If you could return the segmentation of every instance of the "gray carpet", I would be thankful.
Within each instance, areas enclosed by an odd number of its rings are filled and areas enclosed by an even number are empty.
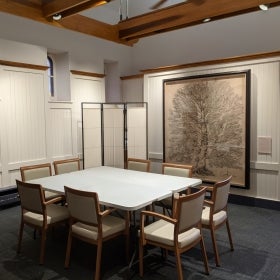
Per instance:
[[[221,260],[221,267],[216,267],[211,243],[210,234],[206,229],[204,232],[205,240],[210,267],[210,276],[204,275],[204,268],[199,248],[195,248],[182,255],[184,279],[196,280],[200,279],[217,280],[225,279],[230,280],[258,280],[280,280],[280,211],[229,204],[229,216],[235,250],[230,252],[226,229],[222,228],[217,232],[217,237]],[[67,228],[63,227],[57,229],[53,232],[49,232],[46,249],[45,265],[38,265],[40,240],[39,235],[34,241],[32,229],[25,227],[21,254],[17,255],[16,251],[20,213],[20,206],[14,206],[0,209],[0,280],[37,280],[41,279],[48,280],[85,280],[94,278],[95,254],[95,247],[78,241],[74,243],[72,251],[70,269],[63,269],[67,235]],[[102,266],[102,279],[140,279],[138,272],[138,264],[133,265],[129,271],[125,268],[124,241],[121,237],[116,240],[107,242],[103,247]],[[177,279],[175,259],[171,253],[166,261],[163,261],[159,250],[151,248],[150,252],[145,259],[144,274],[143,279]]]

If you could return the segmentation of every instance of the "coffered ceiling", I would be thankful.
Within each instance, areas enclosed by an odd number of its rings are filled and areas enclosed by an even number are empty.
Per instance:
[[[259,10],[259,4],[266,4],[271,8],[275,7],[280,5],[280,1],[272,0],[195,0],[182,1],[170,0],[165,1],[159,0],[111,0],[106,1],[96,0],[29,0],[25,1],[17,0],[0,0],[0,12],[8,13],[58,27],[67,29],[108,40],[118,43],[128,45],[132,45],[137,42],[141,38],[199,24],[208,24],[203,22],[205,19],[216,20],[241,14],[253,12]],[[53,16],[58,14],[62,16],[60,20],[53,20]],[[105,14],[115,19],[115,23],[106,19]],[[162,4],[157,6],[158,2]]]

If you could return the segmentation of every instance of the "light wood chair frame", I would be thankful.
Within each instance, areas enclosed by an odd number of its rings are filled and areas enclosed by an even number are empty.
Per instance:
[[[73,237],[79,239],[83,241],[97,246],[96,262],[95,273],[95,280],[100,279],[101,268],[102,248],[103,242],[118,237],[116,236],[124,235],[126,238],[126,257],[128,261],[129,251],[129,216],[125,217],[126,222],[126,226],[124,230],[108,236],[106,237],[102,237],[102,219],[116,210],[115,208],[109,208],[101,212],[99,201],[98,194],[94,192],[89,192],[77,190],[65,186],[65,190],[66,200],[67,202],[67,193],[71,192],[76,195],[91,198],[93,199],[95,204],[95,208],[97,215],[98,223],[91,223],[84,221],[78,220],[72,216],[70,210],[69,229],[67,245],[65,261],[65,268],[68,268],[70,263],[70,257],[71,253],[72,241]],[[81,222],[90,226],[98,227],[98,236],[97,240],[89,239],[73,233],[72,229],[72,225],[77,222]]]
[[[20,167],[20,171],[22,180],[23,182],[27,182],[26,181],[25,171],[37,169],[43,169],[41,168],[48,169],[49,171],[49,176],[52,176],[52,172],[51,165],[50,163],[43,163],[45,164],[41,164],[25,166]]]
[[[191,165],[180,164],[174,163],[163,162],[162,165],[162,174],[165,174],[165,168],[167,167],[183,169],[187,169],[189,172],[189,178],[192,178],[193,172],[193,166]],[[172,203],[170,205],[165,203],[162,201],[158,201],[153,204],[153,212],[155,209],[155,205],[161,207],[162,207],[164,216],[166,214],[166,210],[170,217],[173,214],[169,212],[173,209]],[[188,194],[192,193],[189,187],[186,191],[187,195]],[[172,202],[174,201],[172,197],[171,200]]]
[[[141,211],[140,223],[139,246],[139,268],[140,276],[143,277],[143,262],[144,246],[149,244],[166,250],[167,251],[173,251],[175,254],[177,269],[178,280],[183,280],[183,274],[181,262],[181,254],[193,248],[196,244],[200,243],[203,260],[205,268],[205,273],[209,275],[209,268],[207,256],[203,237],[202,232],[201,220],[199,219],[191,226],[180,231],[179,227],[179,223],[181,215],[181,204],[192,200],[205,195],[206,188],[203,188],[195,193],[187,195],[178,196],[174,196],[173,211],[173,217],[166,216],[158,212],[146,211]],[[151,217],[155,220],[156,219],[161,219],[166,221],[174,225],[174,246],[171,246],[154,241],[145,239],[144,231],[145,223],[147,216]],[[195,240],[187,246],[179,249],[178,242],[178,235],[194,227],[198,228],[200,231],[200,238]],[[201,211],[202,213],[202,206]]]
[[[21,178],[23,182],[26,182],[26,176],[25,172],[27,171],[39,169],[46,169],[50,172],[48,172],[48,176],[52,176],[52,171],[51,164],[49,163],[45,163],[43,164],[32,165],[24,166],[20,167]],[[63,203],[65,200],[65,196],[52,191],[45,191],[44,189],[44,192],[46,200],[51,200],[54,198],[60,198],[60,201]]]
[[[40,184],[33,184],[20,181],[16,180],[18,191],[20,194],[19,188],[26,189],[30,188],[31,189],[36,189],[39,193],[41,208],[41,210],[36,210],[32,209],[29,205],[23,205],[21,202],[21,218],[19,234],[17,250],[17,253],[20,253],[21,249],[22,239],[24,227],[25,224],[34,229],[41,231],[41,235],[40,254],[39,263],[42,264],[44,263],[45,255],[45,246],[47,234],[47,230],[51,227],[55,226],[61,223],[67,223],[68,218],[59,222],[47,223],[47,217],[48,215],[47,210],[47,206],[61,201],[61,198],[59,197],[54,198],[47,201],[45,200],[44,191]],[[24,212],[29,211],[37,214],[42,215],[43,219],[42,226],[37,225],[29,222],[24,219]],[[57,207],[63,207],[62,205]]]
[[[209,200],[205,200],[205,206],[211,207],[210,208],[209,221],[209,225],[206,224],[202,224],[202,227],[210,230],[214,253],[215,254],[215,258],[216,266],[220,266],[220,260],[217,243],[215,233],[215,231],[221,227],[225,224],[226,224],[227,231],[230,244],[231,251],[235,250],[234,249],[231,232],[229,222],[227,210],[227,199],[225,204],[218,208],[216,208],[217,194],[219,188],[222,188],[229,184],[233,176],[229,176],[228,178],[222,181],[215,183],[214,186],[207,186],[206,189],[207,187],[206,191],[211,193],[211,199]],[[217,213],[221,211],[225,211],[227,213],[226,218],[222,223],[215,225],[213,221],[213,216]]]
[[[144,171],[149,172],[150,172],[151,164],[151,160],[146,159],[132,158],[128,158],[127,161],[127,170],[128,168],[129,170],[128,165],[129,165],[128,163],[131,162],[141,163],[146,164],[146,170]]]
[[[53,161],[54,170],[55,174],[56,175],[63,174],[61,173],[60,173],[58,169],[59,169],[59,165],[61,165],[69,163],[75,163],[76,161],[77,165],[77,170],[80,170],[80,160],[77,156],[77,158],[73,158],[69,159],[59,160]]]

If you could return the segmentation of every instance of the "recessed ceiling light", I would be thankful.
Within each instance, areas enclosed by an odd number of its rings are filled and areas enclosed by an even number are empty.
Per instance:
[[[205,23],[211,21],[211,18],[205,18],[204,20],[203,18],[203,23]]]
[[[260,7],[259,8],[264,11],[267,11],[268,9],[268,5],[262,4],[258,6]]]
[[[59,20],[63,17],[62,16],[61,14],[55,14],[54,16],[53,14],[53,18],[52,16],[53,20],[59,21],[57,20]]]

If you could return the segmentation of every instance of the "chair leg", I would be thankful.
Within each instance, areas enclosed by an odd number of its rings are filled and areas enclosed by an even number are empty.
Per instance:
[[[204,261],[205,271],[206,274],[209,275],[209,268],[207,255],[204,242],[203,236],[201,236],[200,244],[202,253],[203,261]]]
[[[40,264],[43,264],[44,262],[45,251],[46,235],[46,229],[42,229],[41,243],[40,256]]]
[[[228,219],[227,218],[226,224],[228,235],[229,240],[231,249],[231,251],[234,251],[234,249],[231,233],[229,223]]]
[[[96,264],[95,276],[95,280],[99,280],[100,278],[100,272],[102,252],[102,242],[103,241],[99,240],[97,246]]]
[[[143,245],[139,239],[139,271],[140,277],[143,277]]]
[[[64,267],[67,268],[69,267],[70,259],[71,252],[72,242],[72,237],[71,228],[69,228],[68,238],[67,245],[66,254]]]
[[[18,244],[17,249],[17,253],[20,253],[22,240],[23,231],[24,225],[23,221],[21,221],[19,233]]]
[[[220,260],[218,250],[215,236],[215,232],[213,227],[210,228],[211,233],[211,237],[213,245],[213,247],[215,255],[216,266],[219,267],[220,265]]]
[[[181,262],[181,258],[179,250],[176,247],[175,251],[176,259],[177,268],[178,280],[183,280],[183,275]]]

